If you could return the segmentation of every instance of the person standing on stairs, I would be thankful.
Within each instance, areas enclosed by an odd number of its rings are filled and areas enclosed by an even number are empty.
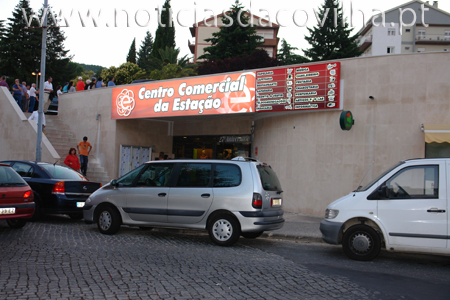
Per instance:
[[[69,153],[66,157],[64,161],[65,164],[69,167],[73,169],[78,172],[80,171],[80,164],[78,158],[76,154],[77,153],[75,148],[70,148]]]
[[[80,152],[81,171],[84,176],[86,176],[87,170],[88,160],[88,156],[93,147],[91,145],[88,141],[87,143],[88,138],[85,136],[84,138],[83,136],[83,141],[78,144],[77,147],[79,154]]]

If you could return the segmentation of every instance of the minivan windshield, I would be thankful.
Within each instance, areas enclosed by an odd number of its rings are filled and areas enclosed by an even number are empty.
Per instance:
[[[360,192],[365,191],[367,190],[381,178],[398,166],[404,163],[404,161],[400,161],[402,162],[397,163],[391,167],[387,169],[387,170],[365,185],[363,186],[360,185],[355,191],[356,192]]]
[[[276,174],[272,169],[270,166],[264,165],[258,165],[257,168],[259,172],[261,180],[262,185],[264,189],[264,190],[273,191],[282,191],[281,186],[281,185]]]

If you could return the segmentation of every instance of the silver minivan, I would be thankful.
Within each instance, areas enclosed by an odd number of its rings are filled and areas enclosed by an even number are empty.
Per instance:
[[[138,226],[142,228],[155,227],[165,227],[199,229],[208,230],[210,237],[214,243],[223,246],[233,245],[241,235],[246,238],[256,238],[264,232],[281,228],[284,223],[282,206],[283,202],[282,191],[277,175],[270,166],[253,159],[239,157],[232,160],[199,160],[193,159],[153,161],[144,164],[120,178],[112,181],[91,195],[85,203],[83,214],[86,224],[97,223],[100,232],[106,234],[116,234],[122,225]]]

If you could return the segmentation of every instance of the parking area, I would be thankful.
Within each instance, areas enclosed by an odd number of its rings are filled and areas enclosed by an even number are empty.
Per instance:
[[[366,290],[342,277],[331,277],[318,273],[275,254],[267,253],[252,246],[252,242],[262,244],[260,240],[241,240],[233,247],[218,247],[211,242],[205,232],[193,233],[181,233],[170,230],[153,231],[124,226],[118,234],[111,236],[100,234],[95,225],[87,225],[82,221],[74,221],[64,215],[47,216],[45,221],[28,223],[22,230],[11,230],[4,222],[0,222],[0,236],[1,252],[0,299],[226,299],[321,299],[325,298],[348,299],[376,299],[376,293]],[[276,239],[261,240],[269,245],[277,243]]]

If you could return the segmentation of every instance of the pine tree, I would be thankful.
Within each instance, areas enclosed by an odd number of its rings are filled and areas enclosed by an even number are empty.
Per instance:
[[[167,47],[171,48],[175,48],[176,44],[175,43],[175,30],[172,17],[170,14],[171,5],[170,7],[170,0],[166,0],[163,6],[163,10],[161,12],[161,24],[166,25],[164,27],[158,24],[158,27],[155,34],[155,38],[151,55],[154,59],[155,58],[161,59],[159,52],[159,48],[164,50]]]
[[[138,66],[142,69],[147,71],[150,67],[151,59],[151,54],[153,47],[153,38],[150,32],[148,30],[143,41],[139,51],[137,55],[138,56],[137,61]]]
[[[356,42],[357,36],[350,36],[351,29],[343,17],[342,7],[340,5],[338,0],[325,0],[324,4],[319,10],[318,14],[320,23],[324,21],[323,26],[319,23],[319,27],[307,28],[311,36],[304,36],[311,46],[311,48],[304,50],[305,55],[313,61],[319,61],[361,56],[361,52],[358,47]],[[335,22],[335,9],[336,11],[336,25]]]
[[[135,39],[134,37],[132,44],[131,44],[129,52],[127,56],[127,62],[132,62],[130,63],[136,64],[136,46]]]
[[[304,63],[309,61],[308,59],[300,55],[293,53],[294,50],[298,50],[298,48],[294,47],[287,43],[285,39],[283,39],[281,45],[281,47],[278,52],[277,57],[277,58],[281,65],[287,65]]]
[[[253,53],[257,48],[263,44],[261,36],[256,35],[256,25],[244,27],[239,25],[238,16],[239,11],[244,9],[243,5],[236,0],[235,3],[226,14],[232,19],[232,25],[220,27],[219,31],[212,34],[213,38],[204,39],[208,42],[211,42],[212,45],[204,49],[204,54],[198,58],[201,59],[214,60],[221,59],[230,58],[238,56],[249,55]],[[246,16],[245,13],[241,13],[240,18],[241,24],[249,24],[249,16]],[[221,21],[225,24],[230,24],[231,20],[223,16]]]
[[[62,30],[55,24],[54,20],[51,16],[52,12],[52,7],[48,6],[47,24],[48,28],[47,29],[46,60],[45,81],[50,75],[53,79],[53,86],[55,89],[57,85],[63,85],[63,83],[69,81],[79,74],[77,73],[77,69],[72,67],[69,63],[73,57],[68,55],[69,50],[65,50],[64,43],[66,39]],[[42,8],[39,13],[39,17],[42,18],[43,10]]]
[[[23,17],[22,8],[24,8],[27,16],[31,16],[32,12],[28,0],[20,0],[12,13],[12,18],[8,18],[8,22],[3,30],[4,34],[0,42],[0,51],[1,55],[0,68],[5,75],[9,76],[8,83],[13,83],[16,77],[21,81],[34,82],[36,78],[31,73],[39,69],[40,60],[41,38],[41,29],[24,29],[28,26]],[[31,24],[31,27],[39,27],[39,23],[34,19]]]

